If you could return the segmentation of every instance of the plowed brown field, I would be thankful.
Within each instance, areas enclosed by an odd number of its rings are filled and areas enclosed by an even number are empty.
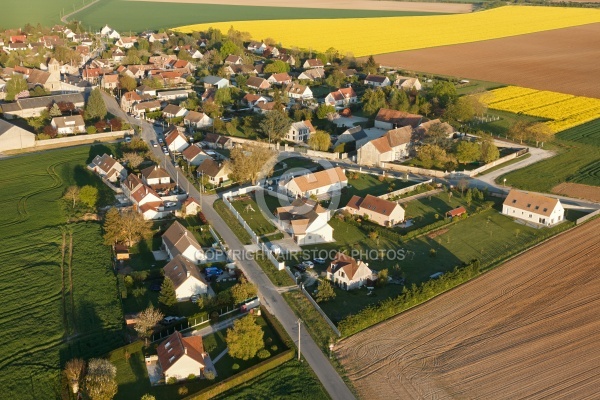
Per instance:
[[[583,96],[600,98],[600,85],[597,80],[600,75],[600,23],[535,33],[506,38],[456,45],[378,55],[374,57],[381,65],[397,67],[407,70],[420,71],[509,84],[542,90],[547,90]]]
[[[336,352],[362,399],[542,399],[557,398],[572,399],[597,398],[600,381],[600,235],[600,220],[595,220],[538,246],[492,271],[456,289],[388,321],[351,337],[341,342]]]
[[[600,188],[593,186],[574,183],[566,182],[558,185],[552,188],[552,192],[558,194],[581,199],[590,200],[596,202],[600,202]]]

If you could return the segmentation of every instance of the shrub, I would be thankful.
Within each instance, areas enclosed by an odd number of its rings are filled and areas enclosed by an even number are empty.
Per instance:
[[[196,375],[194,374],[189,374],[187,378],[188,380],[192,380],[196,379]]]
[[[211,380],[211,381],[215,379],[216,378],[216,374],[214,370],[210,369],[205,369],[204,372],[204,376],[207,380]]]
[[[146,293],[147,292],[147,288],[143,286],[142,286],[134,289],[133,289],[132,293],[135,298],[143,297]]]
[[[92,126],[88,126],[86,129],[87,133],[89,134],[93,134],[97,133],[97,131],[96,127]]]
[[[188,394],[188,388],[186,386],[182,386],[178,388],[178,393],[180,396],[184,396]]]
[[[232,365],[232,369],[235,370],[239,370],[240,366],[239,364],[235,363]]]
[[[278,346],[276,345],[272,345],[271,347],[271,351],[276,352],[278,351]]]
[[[261,349],[257,354],[257,356],[261,359],[265,359],[269,358],[271,354],[270,353],[267,349]]]
[[[177,379],[175,377],[171,377],[167,380],[167,384],[171,384],[169,385],[177,383]]]

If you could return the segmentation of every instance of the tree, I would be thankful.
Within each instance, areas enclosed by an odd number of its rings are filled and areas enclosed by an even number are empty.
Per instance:
[[[58,104],[57,103],[53,103],[48,112],[51,117],[58,117],[62,116],[62,112]]]
[[[163,81],[157,77],[153,77],[151,78],[147,78],[142,80],[142,84],[154,89],[162,89],[164,85],[163,86]]]
[[[255,297],[257,293],[257,289],[253,284],[249,282],[243,277],[242,277],[239,282],[231,288],[231,294],[234,304],[239,304],[248,299]]]
[[[430,168],[433,166],[443,166],[449,159],[446,153],[446,151],[439,146],[430,144],[424,144],[418,148],[417,158],[421,161],[424,168]]]
[[[366,115],[371,116],[375,115],[380,109],[386,107],[386,96],[384,91],[380,89],[367,89],[364,94],[362,99],[363,105],[363,110]]]
[[[378,286],[385,286],[388,282],[388,269],[387,268],[380,270],[378,273],[378,280],[377,282]]]
[[[329,114],[334,113],[335,113],[335,107],[331,105],[326,104],[322,104],[320,105],[319,105],[316,111],[316,115],[318,119],[323,119],[327,118]]]
[[[257,180],[263,177],[270,175],[276,162],[276,157],[277,153],[271,149],[260,146],[238,146],[231,150],[229,164],[234,179],[241,182],[251,182],[256,185]]]
[[[432,96],[437,99],[441,107],[445,108],[454,102],[458,95],[457,94],[455,86],[452,82],[444,81],[437,81],[433,86],[431,90]]]
[[[140,337],[145,339],[146,345],[148,344],[148,340],[154,328],[165,316],[157,309],[156,309],[151,305],[149,307],[139,313],[136,323],[134,328]]]
[[[467,180],[463,178],[459,180],[459,181],[457,184],[458,189],[461,191],[461,198],[463,195],[465,190],[468,188],[469,184]]]
[[[205,368],[204,373],[203,373],[205,378],[210,381],[214,380],[216,377],[215,371],[213,369],[209,368]]]
[[[481,139],[481,153],[480,160],[486,164],[491,162],[499,158],[499,151],[497,147],[493,142],[493,138],[489,135],[482,132],[478,132],[477,134]]]
[[[425,134],[424,143],[433,144],[443,148],[448,146],[446,144],[450,142],[448,138],[448,133],[443,123],[437,122],[430,126],[427,130]]]
[[[85,361],[79,358],[75,358],[67,362],[64,369],[64,373],[67,379],[73,393],[76,394],[79,392],[80,381],[84,372],[85,366]]]
[[[320,280],[317,289],[317,293],[315,299],[318,303],[325,302],[334,299],[336,296],[334,289],[329,280]]]
[[[90,119],[101,119],[105,118],[107,114],[107,110],[101,92],[99,88],[95,88],[91,93],[89,98],[85,107],[85,118],[89,120]]]
[[[228,105],[232,103],[231,90],[230,88],[221,88],[216,90],[214,98],[214,102],[220,106],[224,106]]]
[[[308,140],[308,144],[311,149],[319,151],[327,151],[331,145],[331,139],[330,135],[326,132],[318,129],[315,133],[310,136]]]
[[[379,64],[375,61],[373,56],[371,55],[370,55],[367,60],[365,64],[363,69],[365,73],[369,74],[373,74],[376,73],[379,67]]]
[[[284,111],[277,110],[273,110],[266,113],[264,118],[259,124],[259,128],[268,138],[270,144],[272,140],[277,141],[284,137],[287,132],[288,132],[292,122],[291,120]]]
[[[123,89],[129,92],[133,90],[137,87],[137,83],[136,79],[130,76],[126,75],[121,75],[119,78],[119,86]]]
[[[508,136],[514,140],[518,141],[522,144],[528,137],[529,132],[528,127],[528,123],[524,121],[518,120],[509,128],[508,132]]]
[[[88,364],[87,374],[85,380],[85,390],[90,400],[112,400],[115,395],[116,395],[118,388],[116,380],[116,367],[107,360],[105,359],[91,359]]]
[[[24,77],[18,74],[14,74],[11,78],[6,84],[5,88],[6,94],[6,100],[11,101],[15,100],[15,96],[24,91],[28,91],[28,86],[27,82]]]
[[[276,60],[271,63],[265,66],[264,71],[266,73],[280,73],[289,72],[290,70],[290,65],[287,63],[283,61],[280,60]]]
[[[143,216],[133,210],[128,210],[122,213],[115,208],[111,208],[106,214],[103,227],[105,232],[104,237],[104,244],[111,245],[121,241],[125,242],[130,246],[135,242],[142,238],[148,237],[152,235],[151,222],[143,219]]]
[[[161,290],[159,295],[158,302],[162,304],[167,307],[171,307],[177,304],[177,300],[176,296],[175,287],[172,280],[168,277],[165,277],[163,282],[161,286]]]
[[[343,84],[346,78],[345,74],[339,70],[336,69],[327,77],[325,81],[327,85],[331,87],[338,88]]]
[[[481,155],[480,145],[475,142],[464,141],[460,141],[456,148],[456,156],[458,161],[462,163],[468,163],[473,162],[480,159]]]
[[[241,53],[241,49],[233,42],[229,40],[226,40],[222,45],[219,51],[219,53],[222,59],[224,59],[228,56],[234,54],[239,54]]]
[[[128,163],[131,168],[136,169],[144,162],[144,157],[138,153],[134,152],[123,153],[123,160]]]
[[[260,326],[256,323],[253,315],[249,315],[235,321],[233,327],[228,329],[226,340],[230,356],[244,360],[247,360],[254,357],[260,349],[264,347],[263,336],[264,334]]]
[[[63,197],[64,198],[70,202],[72,202],[72,208],[74,209],[76,204],[79,199],[80,191],[79,187],[75,186],[71,186],[67,188]]]
[[[536,142],[536,147],[538,147],[539,143],[542,142],[542,147],[544,142],[548,142],[554,139],[552,130],[544,123],[539,122],[528,125],[527,130],[527,135],[528,139]]]
[[[156,400],[155,396],[154,396],[150,394],[144,394],[141,398],[140,400]]]
[[[444,116],[448,119],[461,122],[471,121],[475,115],[475,111],[473,106],[472,99],[468,97],[460,97],[454,102],[448,105]]]
[[[96,187],[89,185],[85,185],[80,189],[79,196],[80,201],[84,204],[90,208],[95,208],[98,200],[98,190]]]
[[[470,188],[466,192],[465,197],[465,201],[469,207],[471,205],[473,198],[473,194]]]

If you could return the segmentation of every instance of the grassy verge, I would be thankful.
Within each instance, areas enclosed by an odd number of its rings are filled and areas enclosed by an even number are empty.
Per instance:
[[[215,210],[234,233],[243,244],[247,245],[252,243],[251,237],[241,224],[231,212],[220,198],[214,202],[213,206]]]
[[[255,260],[274,285],[279,286],[288,286],[296,284],[294,281],[285,270],[277,270],[273,264],[261,253],[257,253]]]
[[[300,291],[296,290],[283,293],[284,298],[290,307],[298,317],[302,319],[307,330],[313,339],[326,355],[329,351],[329,344],[337,337],[329,325],[304,295]]]
[[[478,174],[477,176],[482,176],[508,166],[524,160],[532,156],[529,152],[527,154],[505,162],[495,166],[489,169]]]

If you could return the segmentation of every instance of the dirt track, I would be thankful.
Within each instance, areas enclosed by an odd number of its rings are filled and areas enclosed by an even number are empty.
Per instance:
[[[468,13],[472,11],[472,5],[467,3],[439,3],[413,2],[362,0],[304,0],[300,1],[292,0],[129,0],[132,1],[144,1],[172,3],[211,4],[231,5],[254,6],[277,7],[310,8],[360,10],[406,11],[421,12],[460,13]]]
[[[538,399],[559,398],[572,399],[595,398],[600,384],[600,238],[597,233],[600,228],[600,220],[595,220],[529,251],[487,274],[404,314],[342,341],[335,351],[362,398],[369,399]]]
[[[516,85],[542,90],[548,90],[590,97],[600,98],[600,85],[597,80],[600,75],[600,23],[542,32],[500,39],[434,48],[378,55],[374,57],[381,65],[398,67],[402,69],[435,73]]]

